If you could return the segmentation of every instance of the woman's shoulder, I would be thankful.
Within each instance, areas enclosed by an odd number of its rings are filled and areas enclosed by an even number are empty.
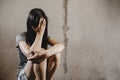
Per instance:
[[[18,47],[18,43],[21,41],[26,41],[26,39],[25,32],[21,32],[23,33],[18,33],[16,37],[16,47]]]
[[[16,37],[16,40],[22,40],[20,39],[25,40],[26,38],[26,32],[20,32],[22,33],[18,33]]]
[[[18,33],[16,37],[21,37],[19,36],[24,37],[26,36],[26,32],[20,32],[22,33]]]

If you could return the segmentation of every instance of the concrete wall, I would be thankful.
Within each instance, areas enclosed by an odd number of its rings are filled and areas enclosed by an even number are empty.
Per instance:
[[[29,11],[33,8],[37,7],[41,8],[45,11],[48,16],[49,20],[49,34],[56,39],[65,44],[66,48],[62,55],[61,60],[61,64],[55,76],[55,80],[120,80],[120,35],[120,21],[120,0],[23,0],[0,0],[0,55],[0,80],[16,80],[16,77],[17,67],[19,63],[19,58],[18,53],[15,47],[16,43],[15,42],[15,38],[17,34],[21,32],[26,31],[26,19]]]

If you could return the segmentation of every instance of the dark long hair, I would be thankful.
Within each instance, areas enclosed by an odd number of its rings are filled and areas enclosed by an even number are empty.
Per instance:
[[[46,26],[43,36],[42,42],[42,46],[40,46],[46,49],[47,49],[47,45],[48,31],[48,19],[45,13],[42,9],[37,8],[33,8],[35,9],[32,9],[29,13],[27,20],[27,38],[30,44],[31,45],[32,45],[36,37],[36,33],[33,31],[32,26],[35,28],[38,26],[40,18],[42,17],[46,19]]]

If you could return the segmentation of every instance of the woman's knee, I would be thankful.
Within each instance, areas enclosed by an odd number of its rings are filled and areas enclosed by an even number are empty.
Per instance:
[[[60,61],[61,54],[59,53],[54,55],[54,60],[55,62]]]
[[[48,62],[50,65],[54,64],[55,65],[60,63],[60,59],[61,55],[59,52],[58,54],[56,54],[48,58]]]

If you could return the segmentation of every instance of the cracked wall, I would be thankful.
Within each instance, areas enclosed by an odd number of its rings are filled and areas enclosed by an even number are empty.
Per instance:
[[[1,35],[0,42],[0,64],[1,62],[0,69],[0,80],[16,80],[16,76],[17,68],[19,62],[17,50],[15,48],[15,36],[19,33],[26,30],[26,18],[31,8],[35,7],[39,7],[45,10],[45,11],[48,16],[49,20],[49,35],[50,35],[61,42],[65,44],[65,50],[64,50],[61,58],[61,62],[60,66],[55,75],[55,80],[120,80],[119,74],[120,74],[120,41],[120,21],[120,1],[118,0],[48,0],[41,0],[32,1],[34,0],[29,0],[29,2],[25,0],[24,1],[8,0],[3,0],[1,1],[0,2],[0,37]]]
[[[67,53],[68,43],[67,30],[69,29],[67,25],[67,19],[68,15],[67,17],[68,13],[67,12],[68,0],[64,0],[63,3],[64,1],[63,5],[64,11],[64,24],[63,29],[64,43],[65,47],[63,55],[64,60],[63,65],[64,71],[66,74],[68,69],[67,68]]]

